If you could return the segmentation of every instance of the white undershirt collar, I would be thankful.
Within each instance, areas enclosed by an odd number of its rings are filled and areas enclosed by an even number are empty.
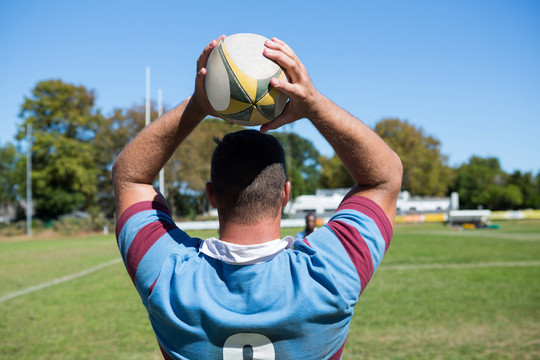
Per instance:
[[[230,243],[215,238],[211,238],[204,240],[200,247],[199,251],[211,257],[222,261],[226,263],[238,265],[246,265],[259,264],[270,260],[291,246],[294,240],[292,236],[288,236],[283,239],[276,239],[264,243],[251,245],[242,245]]]

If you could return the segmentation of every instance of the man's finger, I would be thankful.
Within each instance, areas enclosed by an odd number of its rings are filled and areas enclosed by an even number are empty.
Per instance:
[[[286,54],[294,60],[297,61],[298,59],[295,53],[294,52],[287,44],[280,40],[276,38],[272,38],[272,40],[267,40],[265,43],[266,46],[272,49],[276,49],[281,51]]]
[[[280,80],[276,78],[272,78],[270,81],[271,86],[277,89],[277,90],[281,92],[285,95],[290,98],[294,97],[296,94],[296,89],[295,85],[288,82],[289,81]]]
[[[268,48],[266,48],[263,54],[269,59],[274,61],[284,69],[291,80],[294,83],[298,82],[300,78],[300,70],[297,63],[290,57],[281,51]]]
[[[205,67],[204,67],[200,69],[199,70],[196,75],[196,85],[200,85],[204,84],[204,80],[207,71]]]
[[[260,131],[264,133],[271,130],[274,130],[290,122],[284,117],[280,116],[272,121],[261,126]]]
[[[284,125],[292,122],[295,120],[293,116],[289,112],[288,110],[290,106],[290,102],[289,104],[288,102],[283,111],[280,115],[270,122],[267,123],[261,126],[260,130],[261,132],[265,132],[276,129]]]
[[[292,83],[298,83],[302,77],[301,70],[296,62],[288,56],[283,53],[279,50],[265,49],[264,56],[275,62],[284,69],[287,76]]]
[[[211,41],[204,49],[197,62],[197,72],[199,72],[201,68],[205,67],[211,52],[225,37],[225,35],[221,35],[218,39],[214,40]]]
[[[197,72],[199,72],[201,68],[205,67],[209,56],[211,52],[211,51],[217,44],[216,40],[212,40],[204,49],[199,58],[197,61]]]

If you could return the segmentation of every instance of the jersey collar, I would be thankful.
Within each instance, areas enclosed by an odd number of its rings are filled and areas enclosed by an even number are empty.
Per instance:
[[[225,242],[216,238],[210,238],[203,241],[199,251],[211,257],[229,264],[240,265],[250,265],[263,263],[270,260],[278,255],[286,249],[290,248],[294,240],[292,236],[288,236],[283,239],[278,239],[259,244],[249,245],[242,245]]]

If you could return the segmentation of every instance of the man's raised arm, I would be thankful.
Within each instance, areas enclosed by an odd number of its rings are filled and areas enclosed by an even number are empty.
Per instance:
[[[356,182],[357,184],[347,196],[361,195],[374,201],[380,206],[392,223],[395,216],[396,204],[402,181],[402,164],[398,156],[381,138],[362,122],[338,106],[317,91],[313,85],[305,68],[296,55],[283,41],[274,38],[266,43],[265,56],[275,61],[285,69],[290,82],[273,79],[270,84],[288,96],[290,100],[283,114],[270,123],[263,126],[260,131],[266,131],[303,118],[308,118],[331,145]]]
[[[165,200],[152,185],[159,172],[180,144],[207,115],[216,115],[209,104],[204,88],[204,78],[206,74],[206,63],[209,55],[212,50],[224,36],[211,42],[203,51],[197,62],[197,71],[194,94],[144,129],[125,147],[116,160],[113,166],[113,179],[116,203],[117,218],[131,205],[143,201],[157,201],[167,205]]]

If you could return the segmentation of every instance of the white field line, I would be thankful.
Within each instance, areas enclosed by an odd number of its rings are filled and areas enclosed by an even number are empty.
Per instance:
[[[4,302],[11,299],[34,292],[48,287],[72,280],[89,274],[114,264],[121,262],[122,261],[121,257],[107,262],[103,263],[94,267],[84,270],[80,272],[69,275],[62,277],[31,287],[24,289],[20,291],[9,294],[0,298],[0,303]]]
[[[419,270],[442,269],[458,269],[479,268],[502,267],[523,267],[540,266],[540,260],[538,261],[531,261],[497,262],[473,263],[461,263],[433,264],[414,264],[392,265],[383,265],[378,269],[383,270],[397,270],[401,271],[408,270]]]

